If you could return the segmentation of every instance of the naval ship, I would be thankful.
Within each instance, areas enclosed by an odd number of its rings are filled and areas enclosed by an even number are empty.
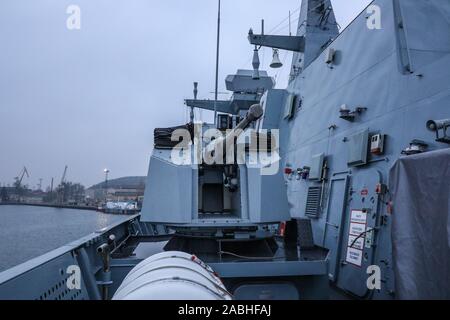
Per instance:
[[[248,35],[250,51],[254,49],[253,70],[239,70],[225,79],[226,87],[233,94],[230,100],[199,100],[195,84],[194,98],[184,101],[192,114],[195,109],[215,110],[214,123],[198,123],[192,115],[189,123],[178,127],[155,129],[154,149],[150,161],[143,206],[140,214],[13,268],[0,273],[0,299],[74,300],[181,299],[244,300],[349,299],[450,299],[450,134],[450,2],[445,0],[375,0],[346,28],[339,33],[331,0],[302,0],[296,33],[289,35],[273,35],[251,30]],[[278,50],[293,53],[288,87],[275,90],[275,80],[259,67],[258,51],[263,47],[274,49],[273,67],[280,66]]]

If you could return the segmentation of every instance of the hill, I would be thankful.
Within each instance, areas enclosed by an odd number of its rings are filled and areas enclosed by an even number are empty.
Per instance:
[[[110,188],[121,189],[119,188],[126,189],[143,189],[145,186],[145,182],[147,177],[143,176],[132,176],[128,177],[124,177],[115,179],[108,180],[107,186]],[[103,189],[104,187],[105,182],[104,181],[102,182],[94,185],[89,188],[91,190]]]

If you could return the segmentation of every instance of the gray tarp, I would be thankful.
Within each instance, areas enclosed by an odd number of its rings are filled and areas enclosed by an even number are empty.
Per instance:
[[[396,291],[398,299],[450,299],[450,149],[435,151],[406,157],[399,159],[390,171],[390,189],[393,201],[392,232],[393,258],[396,283]]]

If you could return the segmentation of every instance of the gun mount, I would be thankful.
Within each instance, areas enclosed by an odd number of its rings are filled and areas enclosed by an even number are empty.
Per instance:
[[[225,228],[232,233],[244,229],[255,232],[265,226],[288,219],[287,200],[282,190],[284,183],[282,173],[271,175],[261,175],[261,169],[268,164],[252,163],[249,148],[245,149],[246,140],[253,131],[252,124],[263,117],[263,107],[259,104],[254,104],[249,108],[245,117],[231,130],[227,130],[227,134],[209,126],[197,127],[197,133],[202,133],[201,142],[192,144],[187,151],[193,159],[200,148],[203,159],[197,163],[174,164],[171,160],[174,149],[156,149],[151,158],[142,217],[142,221],[164,224],[184,233],[206,232],[211,235],[221,234]],[[203,141],[202,137],[209,137],[209,143]],[[273,191],[274,185],[279,185],[278,191]],[[261,192],[253,193],[253,189]],[[238,157],[238,152],[244,152]],[[212,129],[213,135],[209,134]]]

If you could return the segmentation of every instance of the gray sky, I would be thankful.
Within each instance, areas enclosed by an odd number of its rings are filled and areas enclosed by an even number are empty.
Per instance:
[[[146,175],[153,142],[153,128],[183,124],[187,121],[183,98],[192,98],[192,81],[199,81],[199,98],[213,98],[214,81],[217,1],[204,0],[1,0],[0,8],[0,185],[11,183],[25,164],[31,176],[23,181],[34,188],[41,177],[45,188],[53,177],[59,182],[65,165],[69,166],[67,179],[89,185],[103,180],[103,168],[110,168],[110,178],[132,175]],[[246,35],[251,26],[259,33],[261,18],[266,20],[266,33],[300,6],[301,0],[223,0],[220,72],[220,91],[224,91],[224,77],[240,68],[251,68],[252,47],[248,43]],[[338,23],[344,28],[371,0],[333,0]],[[71,3],[81,7],[81,30],[66,29],[66,9]],[[271,75],[277,75],[278,87],[285,87],[290,63],[290,55],[281,52],[281,59],[285,58],[285,66],[280,70],[268,70]],[[260,53],[263,69],[267,69],[271,59],[271,51],[266,49]],[[288,22],[277,28],[275,33],[288,34]],[[296,11],[293,22],[299,17]],[[204,112],[204,119],[211,118]],[[291,28],[296,29],[297,21]]]

